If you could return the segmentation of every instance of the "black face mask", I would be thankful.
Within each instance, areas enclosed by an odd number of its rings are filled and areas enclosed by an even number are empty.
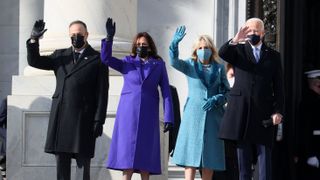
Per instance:
[[[140,58],[144,58],[148,56],[148,47],[144,46],[138,46],[136,49],[136,53]]]
[[[73,47],[78,49],[84,46],[85,42],[84,40],[84,36],[80,34],[77,34],[71,37],[71,42]]]
[[[250,35],[246,36],[249,38],[249,42],[253,45],[255,45],[259,43],[260,41],[260,36],[255,34]]]

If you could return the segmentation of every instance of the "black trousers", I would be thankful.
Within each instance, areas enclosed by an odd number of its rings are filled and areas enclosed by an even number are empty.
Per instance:
[[[55,155],[56,159],[57,167],[57,180],[70,180],[71,178],[71,159],[74,158],[75,158],[77,166],[76,167],[76,176],[75,180],[90,180],[90,165],[91,159],[86,157],[81,157],[73,154],[65,153],[60,153]]]

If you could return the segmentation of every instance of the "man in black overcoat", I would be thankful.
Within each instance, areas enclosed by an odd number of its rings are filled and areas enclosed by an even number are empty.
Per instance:
[[[298,140],[299,144],[298,169],[297,169],[299,177],[298,180],[302,180],[306,179],[311,180],[320,180],[320,115],[319,111],[320,103],[320,69],[315,69],[310,71],[305,72],[307,79],[307,88],[303,95],[300,107],[301,115],[299,121],[298,128],[299,138]]]
[[[228,104],[220,129],[220,137],[224,139],[232,140],[237,142],[237,150],[240,180],[251,180],[252,174],[251,166],[253,157],[257,154],[259,166],[259,180],[271,180],[271,149],[274,138],[275,125],[281,124],[284,106],[284,94],[283,79],[280,54],[274,50],[266,46],[262,41],[265,33],[263,21],[257,18],[252,18],[247,20],[244,27],[242,27],[233,39],[225,43],[219,50],[219,56],[224,60],[231,64],[234,68],[234,72],[235,80],[233,88],[229,91]]]
[[[99,52],[95,51],[87,42],[88,34],[87,27],[85,23],[81,21],[74,21],[69,26],[69,34],[72,46],[68,48],[56,50],[50,56],[41,56],[39,53],[39,38],[46,32],[44,20],[40,20],[35,22],[30,39],[27,40],[27,59],[30,66],[41,69],[48,70],[53,70],[56,78],[56,88],[52,98],[52,103],[45,147],[45,152],[55,154],[57,165],[57,180],[69,180],[70,176],[71,158],[75,158],[77,163],[76,180],[90,180],[90,162],[94,155],[96,138],[102,135],[103,129],[103,125],[105,121],[108,97],[108,89],[109,85],[108,78],[108,69],[101,62]]]

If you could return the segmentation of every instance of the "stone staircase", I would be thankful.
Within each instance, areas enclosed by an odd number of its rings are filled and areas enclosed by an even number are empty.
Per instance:
[[[184,169],[183,167],[179,167],[171,164],[169,164],[168,169],[168,180],[184,180]],[[195,180],[201,180],[201,178],[199,173],[197,170]]]

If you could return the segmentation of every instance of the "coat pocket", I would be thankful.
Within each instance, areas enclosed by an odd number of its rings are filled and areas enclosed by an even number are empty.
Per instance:
[[[188,103],[189,99],[189,96],[186,100],[183,110],[184,111]]]

